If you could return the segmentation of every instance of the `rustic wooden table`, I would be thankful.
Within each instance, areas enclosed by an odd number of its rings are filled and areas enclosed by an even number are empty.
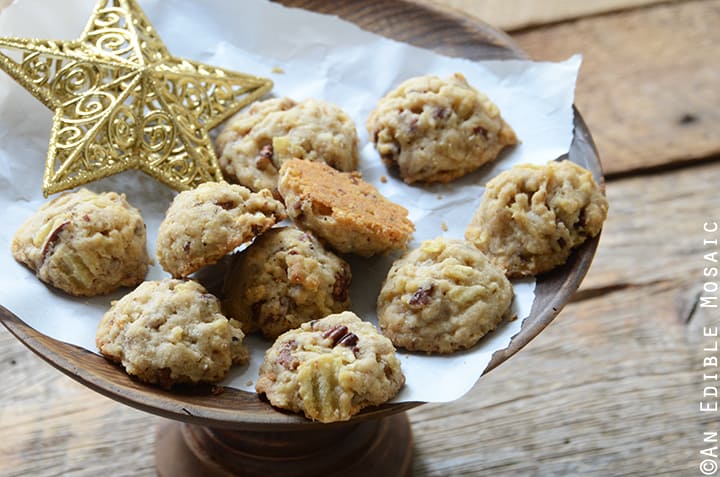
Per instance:
[[[585,2],[514,0],[421,0],[462,11],[506,30],[533,59],[559,60],[579,51],[585,56],[575,100],[595,138],[607,176],[607,192],[611,208],[595,262],[581,289],[555,321],[524,350],[484,378],[469,395],[451,404],[422,406],[409,412],[415,435],[415,475],[562,476],[691,476],[713,471],[712,463],[720,463],[712,434],[720,431],[720,414],[710,409],[717,405],[718,371],[717,330],[720,325],[720,310],[709,306],[718,294],[713,260],[720,257],[720,195],[715,184],[720,183],[720,48],[720,0],[657,1],[649,0],[596,0]],[[99,475],[154,476],[154,429],[162,419],[124,406],[94,393],[46,365],[0,326],[0,476]]]

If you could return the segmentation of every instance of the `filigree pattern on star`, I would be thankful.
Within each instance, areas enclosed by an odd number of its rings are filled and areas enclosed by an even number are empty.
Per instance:
[[[14,38],[0,38],[0,66],[44,104],[55,112],[43,183],[43,193],[48,195],[130,169],[139,169],[178,191],[192,188],[203,182],[223,179],[207,132],[250,102],[267,93],[273,87],[270,80],[172,57],[135,0],[100,0],[78,41],[29,40]]]

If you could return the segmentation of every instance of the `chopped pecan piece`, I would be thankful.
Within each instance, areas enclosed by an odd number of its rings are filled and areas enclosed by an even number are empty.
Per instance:
[[[430,302],[430,298],[434,290],[434,286],[430,285],[432,286],[421,288],[415,292],[412,296],[409,301],[409,305],[414,306],[427,306]]]
[[[298,359],[293,355],[293,351],[297,348],[297,343],[294,339],[289,341],[284,343],[283,344],[279,352],[278,363],[279,364],[289,370],[293,370],[297,369],[300,363]]]
[[[43,264],[46,259],[46,257],[50,250],[59,239],[59,234],[64,230],[66,226],[70,224],[70,221],[65,221],[55,228],[49,235],[44,245],[41,254],[41,258]]]
[[[338,342],[341,339],[348,333],[348,328],[344,325],[337,325],[325,331],[321,334],[322,338],[326,339],[331,338],[333,348]]]
[[[274,153],[272,145],[268,144],[263,147],[260,151],[258,156],[256,160],[256,166],[261,170],[265,170],[269,166],[273,164],[273,159]]]
[[[215,205],[222,208],[226,210],[230,210],[238,206],[237,205],[236,203],[232,201],[223,201],[221,202],[215,202]]]
[[[337,325],[323,332],[321,336],[325,339],[331,339],[333,348],[339,344],[351,348],[355,351],[356,346],[358,342],[358,336],[348,330],[348,328],[344,325]]]
[[[353,333],[349,333],[344,336],[338,341],[338,344],[348,347],[352,348],[353,347],[357,344],[358,340],[358,336]]]
[[[335,274],[335,282],[333,286],[332,295],[334,299],[340,302],[345,302],[348,298],[349,285],[351,280],[349,272],[344,266],[343,269]]]

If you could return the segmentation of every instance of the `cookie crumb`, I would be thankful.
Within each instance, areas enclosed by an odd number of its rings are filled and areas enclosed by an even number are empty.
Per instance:
[[[442,222],[441,225],[441,229],[445,232],[449,231],[448,230],[448,226],[446,222]]]
[[[438,200],[442,200],[444,198],[442,194],[438,194],[437,197]]]
[[[381,183],[385,184],[386,182],[387,184],[388,180],[387,176],[383,175],[380,178]]]
[[[285,72],[285,70],[283,68],[276,66],[271,69],[272,74],[273,73],[278,74],[284,74]]]
[[[248,387],[254,386],[252,385],[254,384],[253,380],[249,380],[244,384]]]

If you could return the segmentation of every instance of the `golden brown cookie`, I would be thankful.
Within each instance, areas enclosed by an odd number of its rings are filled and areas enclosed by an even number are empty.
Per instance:
[[[255,193],[244,187],[220,182],[206,182],[195,189],[182,192],[176,196],[169,208],[164,219],[159,228],[156,253],[162,268],[175,277],[185,277],[206,265],[213,264],[242,244],[250,241],[256,236],[286,217],[283,204],[274,199],[270,191],[265,190]]]
[[[238,323],[229,321],[221,312],[219,299],[208,293],[198,282],[173,279],[144,282],[132,292],[115,302],[99,323],[96,338],[97,347],[106,358],[122,364],[128,374],[135,376],[143,382],[156,383],[168,388],[175,384],[186,383],[192,384],[216,382],[224,378],[232,364],[246,362],[249,355],[243,343],[244,336]]]
[[[500,174],[488,183],[480,205],[465,233],[466,239],[471,241],[510,277],[528,276],[546,272],[566,262],[572,250],[589,238],[598,235],[607,216],[608,202],[589,171],[569,161],[553,162],[541,166],[528,164],[514,167]]]
[[[416,249],[409,252],[393,264],[384,282],[377,301],[378,320],[382,331],[395,345],[409,350],[433,353],[449,353],[474,346],[484,335],[495,329],[505,316],[512,302],[513,296],[512,286],[501,270],[494,266],[484,254],[467,241],[439,238],[425,241]]]
[[[63,194],[40,207],[16,232],[11,247],[14,258],[34,271],[40,280],[72,295],[81,296],[92,296],[106,294],[122,286],[132,287],[143,281],[149,266],[146,239],[146,228],[139,211],[130,205],[124,196],[113,192],[97,194],[86,189],[81,189],[76,192]]]
[[[222,170],[228,179],[256,191],[266,188],[276,190],[278,171],[285,161],[292,158],[323,162],[341,171],[352,171],[358,167],[358,139],[355,125],[351,118],[339,107],[323,101],[312,99],[296,102],[288,98],[276,98],[254,103],[248,110],[238,113],[228,121],[216,142],[216,150]]]
[[[343,312],[301,325],[299,329],[288,331],[280,336],[266,353],[256,387],[257,393],[265,393],[272,405],[281,408],[304,413],[307,418],[326,423],[348,420],[365,407],[379,405],[393,398],[404,384],[405,379],[392,343],[378,332],[372,324],[364,322],[351,312]]]
[[[243,323],[243,331],[248,332],[258,328],[265,337],[274,339],[279,335],[308,321],[346,310],[350,307],[349,291],[351,273],[349,264],[326,249],[312,234],[293,227],[273,228],[255,240],[252,245],[237,255],[231,269],[226,277],[224,308],[228,315]]]
[[[297,160],[290,160],[285,163],[280,172],[279,191],[285,201],[288,214],[298,226],[310,230],[337,251],[367,256],[405,248],[414,230],[414,225],[408,218],[408,211],[403,207],[384,198],[375,187],[364,181],[358,173],[341,173],[322,163]]]
[[[435,76],[422,76],[409,79],[382,98],[368,119],[366,125],[371,138],[384,163],[389,166],[396,167],[405,182],[447,182],[462,176],[495,159],[503,148],[518,143],[513,129],[502,119],[498,107],[482,93],[471,87],[461,74],[456,74],[446,79]]]

